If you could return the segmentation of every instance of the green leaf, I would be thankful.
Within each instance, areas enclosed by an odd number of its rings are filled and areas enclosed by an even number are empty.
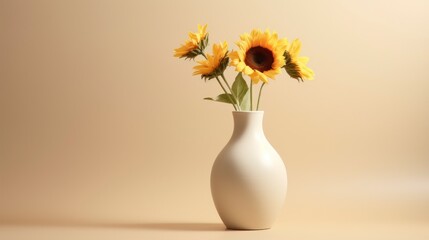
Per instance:
[[[249,91],[247,91],[244,97],[240,103],[240,107],[242,111],[250,111],[250,98]]]
[[[204,74],[200,77],[206,80],[210,80],[219,76],[224,73],[225,70],[228,65],[229,61],[229,59],[228,57],[224,57],[220,62],[219,66],[212,72],[208,74]]]
[[[232,94],[238,101],[240,105],[243,101],[243,100],[247,93],[249,88],[246,82],[243,77],[241,72],[239,72],[236,77],[231,89],[232,90]]]
[[[219,95],[215,98],[208,97],[204,98],[204,100],[208,100],[220,102],[231,104],[235,104],[233,96],[230,94],[229,93],[227,94],[224,93]]]

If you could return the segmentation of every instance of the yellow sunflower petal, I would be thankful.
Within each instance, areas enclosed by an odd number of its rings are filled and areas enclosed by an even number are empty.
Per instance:
[[[244,62],[239,62],[236,66],[236,71],[242,72],[243,70],[246,66]]]
[[[309,62],[309,58],[307,57],[299,57],[297,58],[298,62],[299,62],[305,65],[306,64]]]
[[[207,33],[207,24],[203,25],[198,24],[198,27],[199,33],[203,39],[206,35]]]
[[[247,75],[249,75],[253,73],[255,71],[253,69],[246,65],[245,64],[244,71],[243,72]]]
[[[295,39],[291,44],[288,51],[292,58],[294,58],[298,56],[300,52],[301,48],[301,41],[299,39]]]
[[[268,70],[270,71],[266,71],[262,74],[264,74],[268,77],[272,79],[276,78],[274,77],[280,72],[273,70]]]
[[[234,60],[239,60],[239,56],[237,51],[231,51],[229,54],[229,58],[233,61]]]
[[[229,55],[231,60],[230,65],[235,67],[236,71],[241,72],[251,77],[253,83],[257,83],[260,81],[268,82],[268,78],[274,79],[275,75],[279,74],[281,68],[285,65],[284,53],[288,46],[288,43],[286,39],[279,39],[277,32],[272,32],[268,29],[263,32],[259,29],[254,29],[249,33],[240,34],[240,40],[235,44],[238,46],[238,50],[233,52]]]
[[[292,43],[288,48],[288,49],[285,53],[288,58],[287,64],[284,66],[286,70],[290,77],[300,80],[312,80],[314,77],[314,72],[308,67],[306,65],[309,61],[309,57],[305,57],[299,56],[299,53],[301,49],[301,42],[297,39],[295,39]]]
[[[268,81],[268,80],[267,76],[263,73],[262,73],[257,70],[255,72],[257,73],[262,81],[267,83]]]
[[[198,48],[200,43],[205,37],[207,33],[206,31],[207,27],[207,24],[203,26],[199,25],[198,26],[198,32],[192,32],[188,33],[188,38],[185,43],[180,46],[180,47],[175,49],[174,57],[180,57],[178,58],[186,57],[193,58],[196,56],[190,53],[192,52],[192,51]]]
[[[253,83],[253,84],[257,84],[260,80],[260,78],[257,72],[255,70],[254,73],[250,75],[249,75]]]
[[[314,79],[314,74],[313,69],[312,71],[309,67],[305,66],[301,66],[301,70],[302,76],[303,79],[312,80]]]
[[[197,61],[198,65],[194,66],[193,69],[195,70],[193,74],[196,75],[201,75],[204,77],[211,78],[211,76],[216,76],[220,73],[217,72],[219,67],[225,65],[221,65],[222,62],[225,58],[225,56],[228,50],[228,46],[227,42],[222,42],[218,44],[214,44],[212,48],[213,52],[212,54],[207,54],[207,59],[205,60]],[[222,71],[224,70],[223,68]]]

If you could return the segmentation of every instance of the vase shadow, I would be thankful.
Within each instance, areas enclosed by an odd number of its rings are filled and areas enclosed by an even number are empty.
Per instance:
[[[129,229],[133,229],[169,231],[227,231],[226,227],[221,223],[208,223],[186,222],[144,222],[140,223],[134,222],[135,223],[113,222],[94,222],[78,221],[56,220],[13,220],[5,221],[0,219],[0,226],[10,225],[19,226],[32,226],[55,227],[73,227],[96,228],[106,228]]]
[[[225,225],[218,223],[187,223],[165,222],[167,223],[161,222],[152,223],[133,223],[107,224],[103,224],[97,225],[98,227],[115,228],[124,228],[141,229],[151,230],[174,231],[227,231]]]

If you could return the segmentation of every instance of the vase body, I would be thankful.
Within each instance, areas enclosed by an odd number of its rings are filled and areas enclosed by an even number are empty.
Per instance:
[[[251,111],[245,112],[233,111],[234,127],[232,137],[217,157],[213,165],[211,175],[211,190],[214,203],[220,217],[228,229],[244,229],[249,230],[266,229],[270,228],[277,218],[283,206],[285,200],[287,187],[287,175],[285,166],[280,156],[265,137],[263,129],[263,118],[264,112],[260,111]]]

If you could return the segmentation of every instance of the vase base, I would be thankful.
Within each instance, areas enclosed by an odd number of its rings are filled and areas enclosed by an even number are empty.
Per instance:
[[[248,228],[232,227],[226,226],[226,230],[235,231],[253,231],[268,230],[272,228],[270,227],[252,228]]]

